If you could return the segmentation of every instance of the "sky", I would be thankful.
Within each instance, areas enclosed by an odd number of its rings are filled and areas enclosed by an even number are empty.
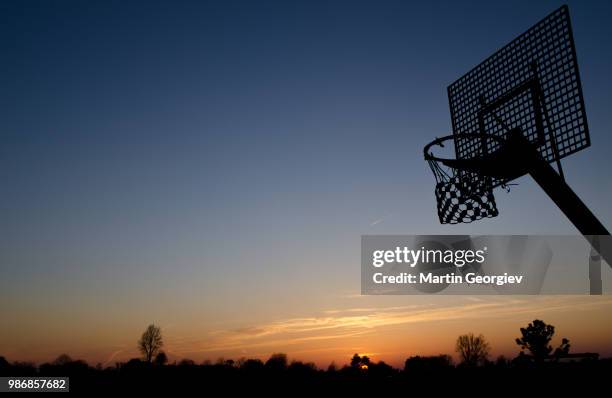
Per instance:
[[[265,357],[277,351],[322,365],[346,362],[355,351],[398,365],[409,355],[451,353],[458,333],[485,333],[495,354],[516,355],[518,329],[537,317],[554,324],[578,351],[598,351],[612,356],[612,300],[608,297],[561,296],[533,297],[360,297],[360,235],[374,234],[576,234],[576,230],[533,182],[524,176],[510,193],[496,192],[500,216],[469,225],[441,226],[436,217],[432,175],[421,154],[424,144],[451,131],[446,87],[476,64],[562,4],[554,1],[463,2],[351,1],[257,2],[5,1],[0,4],[1,75],[0,148],[0,354],[11,360],[47,361],[64,352],[92,363],[110,364],[136,356],[136,341],[149,322],[161,325],[170,359],[214,360],[219,357]],[[612,179],[609,168],[612,87],[610,46],[612,3],[583,1],[569,3],[593,146],[563,161],[567,181],[606,226],[612,225]]]

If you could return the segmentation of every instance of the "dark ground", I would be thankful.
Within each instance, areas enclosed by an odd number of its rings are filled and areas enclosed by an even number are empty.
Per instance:
[[[591,360],[566,363],[552,362],[540,364],[501,360],[474,368],[455,366],[437,357],[413,357],[408,360],[404,369],[395,369],[381,362],[373,363],[366,370],[356,366],[346,366],[340,369],[318,370],[313,365],[299,362],[269,364],[254,359],[237,363],[231,361],[199,365],[189,361],[168,365],[155,365],[136,360],[103,369],[89,366],[84,361],[67,361],[63,363],[43,364],[38,367],[23,363],[10,363],[0,357],[0,376],[70,376],[70,392],[113,394],[121,392],[140,393],[153,392],[157,393],[188,392],[205,395],[218,394],[258,394],[291,396],[309,394],[338,393],[342,395],[392,393],[410,394],[415,393],[437,396],[441,394],[472,394],[497,396],[511,393],[531,396],[537,394],[558,394],[583,396],[591,391],[603,396],[608,396],[607,382],[612,376],[612,359]]]

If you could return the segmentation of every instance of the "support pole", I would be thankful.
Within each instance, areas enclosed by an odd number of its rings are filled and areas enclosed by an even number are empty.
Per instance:
[[[512,152],[520,148],[517,152],[526,163],[526,169],[531,176],[588,241],[593,249],[590,256],[589,265],[590,290],[591,294],[602,294],[600,262],[597,257],[597,252],[612,267],[612,254],[610,248],[610,233],[549,163],[540,155],[538,151],[520,132],[516,131],[511,136],[508,142]]]

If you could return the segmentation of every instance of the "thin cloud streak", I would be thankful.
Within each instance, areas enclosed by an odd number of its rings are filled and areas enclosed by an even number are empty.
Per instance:
[[[538,299],[535,303],[532,298],[489,298],[488,302],[481,299],[475,300],[468,300],[463,304],[433,308],[433,304],[414,305],[385,308],[376,307],[370,308],[357,307],[353,308],[324,310],[321,316],[293,318],[230,330],[219,330],[210,333],[207,339],[187,342],[171,348],[174,352],[194,353],[245,350],[268,347],[272,349],[317,341],[347,339],[364,336],[385,327],[423,323],[489,318],[502,319],[530,314],[540,317],[542,313],[572,311],[589,308],[612,305],[612,298],[602,300],[592,301],[588,298],[555,296]]]

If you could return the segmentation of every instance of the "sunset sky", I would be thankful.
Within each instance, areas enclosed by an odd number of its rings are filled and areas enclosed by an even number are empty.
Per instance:
[[[500,217],[467,225],[441,226],[436,217],[432,175],[421,154],[426,142],[451,132],[446,86],[497,49],[562,4],[554,1],[458,2],[355,1],[245,2],[4,1],[0,5],[2,53],[0,136],[0,355],[10,360],[50,361],[63,352],[92,363],[112,364],[137,356],[136,341],[149,322],[161,325],[170,359],[264,358],[277,351],[322,365],[347,363],[355,351],[398,366],[410,355],[452,353],[457,335],[468,332],[483,333],[491,343],[494,355],[517,355],[519,328],[537,317],[557,326],[559,337],[569,337],[573,350],[612,355],[612,296],[470,297],[360,296],[360,236],[366,234],[574,234],[578,232],[532,181],[523,177],[510,193],[496,192]],[[569,2],[593,146],[564,161],[565,178],[605,225],[612,228],[610,157],[612,146],[612,55],[610,51],[612,2]]]

